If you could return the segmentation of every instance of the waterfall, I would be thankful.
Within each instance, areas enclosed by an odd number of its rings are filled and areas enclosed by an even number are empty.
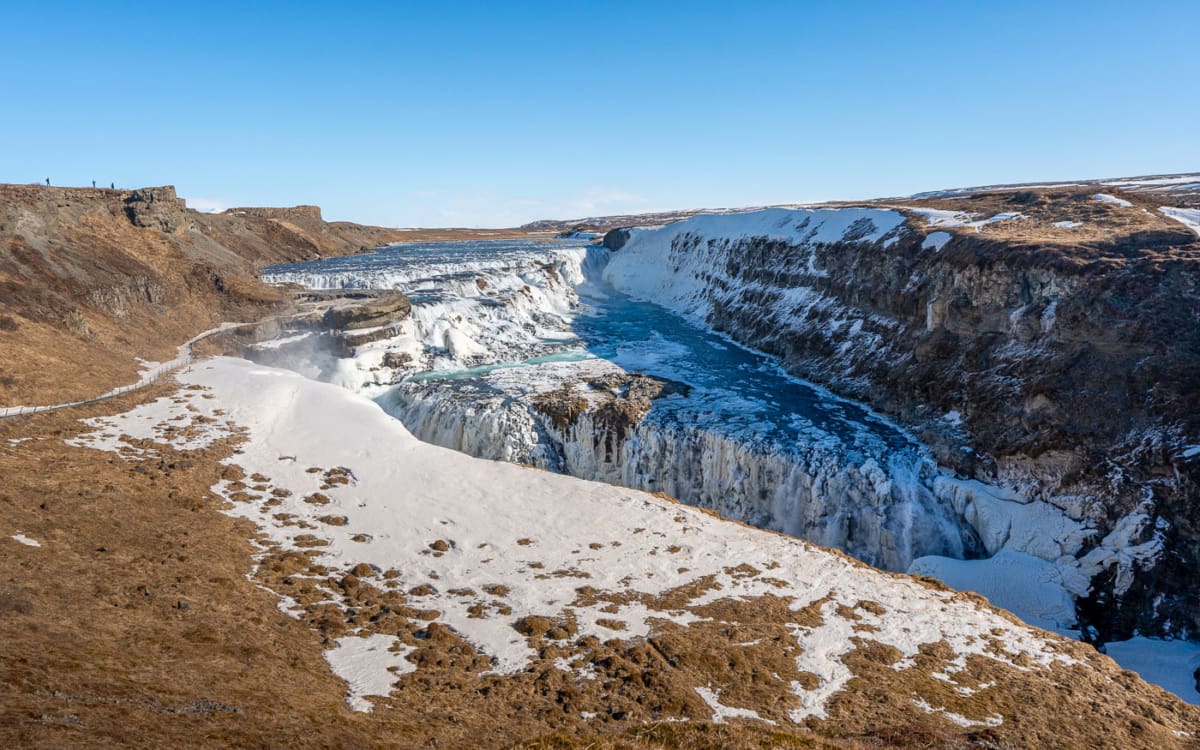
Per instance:
[[[720,434],[702,428],[673,424],[650,416],[621,438],[597,423],[587,411],[563,429],[533,409],[526,398],[473,384],[437,381],[403,384],[379,401],[385,410],[402,421],[419,439],[483,458],[518,462],[582,478],[665,494],[750,524],[838,548],[872,565],[902,572],[918,557],[934,555],[958,558],[977,556],[981,549],[976,535],[947,504],[939,502],[930,485],[938,470],[929,458],[914,450],[876,457],[846,452],[836,445],[816,444],[785,447]]]

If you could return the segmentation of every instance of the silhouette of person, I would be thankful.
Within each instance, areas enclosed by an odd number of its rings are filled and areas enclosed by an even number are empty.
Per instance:
[[[110,183],[110,189],[115,189],[115,183]]]
[[[50,185],[50,181],[49,178],[46,178],[45,182],[48,187]]]
[[[92,184],[93,188],[97,187],[96,186],[96,181],[94,180],[93,179]]]

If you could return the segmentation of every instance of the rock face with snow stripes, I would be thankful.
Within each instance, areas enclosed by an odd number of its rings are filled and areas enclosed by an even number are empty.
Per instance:
[[[1099,638],[1128,636],[1134,629],[1183,635],[1200,633],[1200,609],[1187,582],[1197,569],[1200,460],[1186,452],[1200,434],[1200,244],[1179,230],[1112,232],[1099,242],[1015,240],[962,221],[934,247],[925,242],[929,210],[889,236],[877,232],[854,242],[812,240],[744,216],[701,216],[657,229],[635,230],[605,270],[606,278],[630,293],[659,301],[747,344],[780,357],[791,370],[867,402],[915,426],[942,463],[968,476],[1013,487],[1094,525],[1096,532],[1080,553],[1112,531],[1119,520],[1131,514],[1149,517],[1131,543],[1160,542],[1160,552],[1121,572],[1116,560],[1095,579],[1083,613]],[[1090,195],[1057,197],[1076,201],[1089,211],[1134,212],[1142,208],[1089,201]],[[996,200],[1029,201],[1016,193],[990,197]]]

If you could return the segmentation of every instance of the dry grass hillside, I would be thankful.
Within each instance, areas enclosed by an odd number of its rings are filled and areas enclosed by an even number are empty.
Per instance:
[[[0,406],[46,404],[82,398],[136,381],[136,358],[159,361],[174,358],[178,344],[220,322],[254,320],[280,308],[286,297],[257,281],[256,270],[263,265],[354,253],[395,242],[522,235],[518,230],[400,230],[324,221],[317,206],[235,209],[216,215],[188,210],[170,186],[130,191],[0,184]]]
[[[954,197],[934,197],[915,200],[890,201],[882,204],[906,210],[930,231],[940,230],[976,238],[980,247],[990,242],[994,252],[1017,253],[1032,265],[1054,266],[1061,270],[1081,269],[1098,262],[1098,268],[1145,260],[1160,262],[1183,258],[1194,259],[1199,251],[1196,234],[1160,212],[1161,200],[1151,195],[1110,189],[1114,202],[1096,199],[1096,188],[1066,187],[972,193]],[[963,225],[958,225],[943,213],[959,216]],[[932,216],[911,210],[944,212]],[[937,224],[938,218],[950,223],[949,227]]]

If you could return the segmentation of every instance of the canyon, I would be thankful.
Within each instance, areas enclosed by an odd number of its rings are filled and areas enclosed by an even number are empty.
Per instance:
[[[1196,396],[1196,240],[1192,194],[1145,179],[1125,184],[990,188],[865,203],[673,214],[656,220],[574,220],[490,233],[418,233],[325,222],[314,207],[191,212],[167,189],[96,192],[9,186],[3,211],[4,405],[74,399],[132,381],[146,360],[221,322],[261,322],[208,340],[172,381],[103,402],[0,421],[6,528],[0,559],[13,575],[0,594],[12,654],[0,671],[12,740],[25,746],[120,745],[124,736],[193,741],[199,730],[235,743],[460,745],[479,738],[531,746],[1071,746],[1188,747],[1200,729],[1198,710],[1114,664],[1085,639],[1189,701],[1195,630]]]

